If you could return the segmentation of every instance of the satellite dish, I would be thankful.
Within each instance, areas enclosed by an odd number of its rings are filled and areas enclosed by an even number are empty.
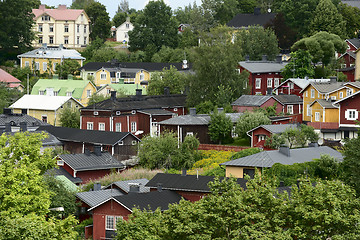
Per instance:
[[[323,138],[319,138],[318,143],[320,145],[322,145],[324,142]]]
[[[271,14],[271,9],[270,8],[267,10],[269,14],[270,12]]]

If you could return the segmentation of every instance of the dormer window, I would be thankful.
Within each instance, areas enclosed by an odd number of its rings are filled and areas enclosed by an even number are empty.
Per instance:
[[[50,21],[50,16],[46,15],[42,16],[42,21]]]
[[[66,92],[66,96],[70,96],[71,97],[72,96],[72,92]]]

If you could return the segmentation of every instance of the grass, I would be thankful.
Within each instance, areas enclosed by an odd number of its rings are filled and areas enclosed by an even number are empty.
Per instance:
[[[106,46],[111,47],[115,47],[123,44],[121,43],[123,42],[110,41],[106,41],[105,44]]]

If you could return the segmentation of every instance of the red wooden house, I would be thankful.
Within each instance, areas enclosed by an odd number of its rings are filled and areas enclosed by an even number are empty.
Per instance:
[[[280,84],[278,87],[274,88],[274,91],[276,95],[285,94],[291,94],[296,95],[302,98],[302,93],[300,93],[309,83],[316,82],[328,82],[331,80],[329,79],[307,79],[293,78],[289,78]]]

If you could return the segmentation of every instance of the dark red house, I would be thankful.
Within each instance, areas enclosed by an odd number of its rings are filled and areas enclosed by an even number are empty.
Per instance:
[[[141,89],[138,89],[136,96],[131,98],[116,98],[114,95],[109,99],[81,109],[81,129],[105,131],[118,132],[130,132],[139,137],[149,134],[150,136],[156,135],[157,127],[157,123],[170,118],[176,115],[182,115],[186,114],[186,109],[185,107],[186,95],[170,95],[168,89],[166,90],[164,95],[156,96],[145,96],[141,95]]]
[[[265,95],[270,92],[275,88],[279,86],[283,78],[281,74],[282,70],[287,64],[281,61],[281,55],[276,62],[267,61],[265,57],[264,57],[263,61],[243,61],[239,62],[239,66],[240,72],[247,71],[250,73],[249,78],[249,82],[248,82],[250,89],[250,95]]]
[[[274,91],[276,95],[286,94],[288,95],[293,94],[291,95],[296,95],[302,98],[303,97],[301,92],[309,83],[318,82],[330,82],[330,79],[310,79],[306,78],[302,79],[298,78],[289,78],[280,84],[278,87],[274,88]]]

